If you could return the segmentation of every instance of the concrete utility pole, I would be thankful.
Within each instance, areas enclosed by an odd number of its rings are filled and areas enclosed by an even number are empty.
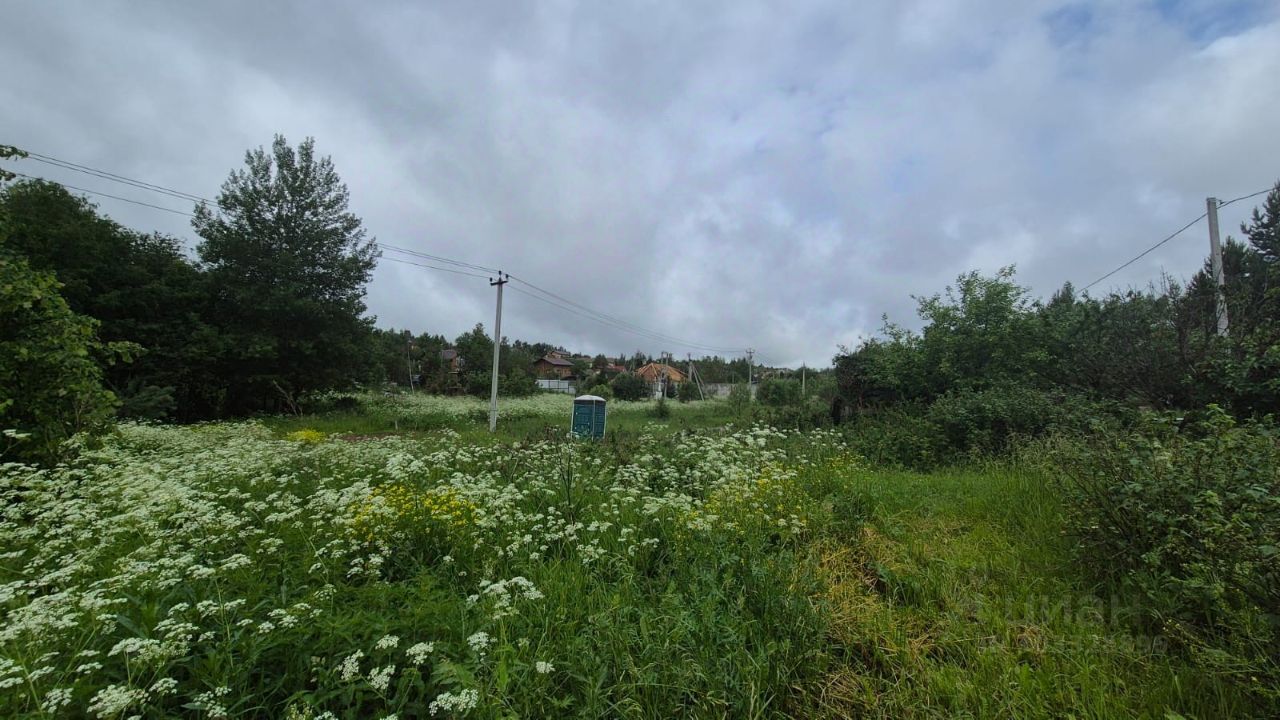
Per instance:
[[[747,349],[746,351],[748,366],[748,387],[750,388],[753,383],[753,365],[752,361],[754,353],[754,349]]]
[[[499,376],[499,365],[501,337],[501,323],[503,287],[509,280],[503,278],[503,273],[499,271],[497,280],[490,278],[490,286],[497,286],[497,297],[494,333],[494,346],[491,379],[491,392],[489,418],[489,431],[492,433],[496,431],[496,426],[498,409],[497,400]]]
[[[807,369],[806,366],[802,365],[802,397],[807,397],[806,390],[806,373]]]
[[[409,384],[411,392],[414,390],[413,369],[411,357],[412,341],[411,337],[407,339],[406,352],[406,359],[407,363]]]
[[[1211,197],[1206,200],[1211,250],[1211,266],[1216,286],[1216,307],[1217,331],[1219,336],[1227,337],[1229,326],[1225,293],[1225,281],[1221,246],[1219,236],[1218,210],[1219,204],[1217,198]]]

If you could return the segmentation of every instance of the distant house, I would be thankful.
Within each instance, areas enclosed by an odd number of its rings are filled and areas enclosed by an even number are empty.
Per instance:
[[[574,373],[573,363],[553,353],[543,357],[533,363],[532,367],[536,375],[540,378],[566,379],[572,377]]]
[[[637,369],[634,374],[645,381],[650,387],[654,397],[660,397],[668,392],[673,386],[677,386],[687,381],[687,376],[675,367],[661,363],[649,363]]]
[[[653,383],[661,382],[665,374],[667,382],[675,384],[681,384],[687,380],[686,375],[678,369],[672,366],[661,363],[648,363],[634,371],[634,374],[652,384]]]
[[[448,372],[453,373],[460,373],[464,364],[464,360],[460,355],[456,348],[448,348],[441,351],[440,356],[443,363]]]

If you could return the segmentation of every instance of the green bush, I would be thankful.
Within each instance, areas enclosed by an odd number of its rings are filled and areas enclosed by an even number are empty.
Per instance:
[[[598,384],[588,389],[585,394],[598,396],[607,400],[610,400],[614,398],[614,393],[612,388],[606,384]]]
[[[757,389],[757,401],[762,405],[769,407],[780,407],[796,405],[801,402],[801,389],[799,380],[770,378],[762,381]]]
[[[53,464],[67,457],[67,440],[77,433],[102,429],[109,421],[117,402],[113,394],[102,387],[102,372],[92,355],[110,350],[97,341],[95,320],[73,313],[58,291],[59,284],[52,274],[33,271],[25,260],[9,255],[0,249],[0,432],[0,459]]]
[[[1006,451],[1012,439],[1018,436],[1028,437],[1040,435],[1060,421],[1062,414],[1057,404],[1043,392],[1018,385],[1009,385],[980,390],[958,390],[945,394],[929,406],[927,417],[940,431],[950,453],[959,454],[975,453],[991,454]]]
[[[740,383],[732,386],[728,396],[728,404],[733,414],[740,417],[746,414],[750,408],[752,401],[750,386]]]
[[[671,414],[671,410],[668,404],[666,396],[659,398],[652,410],[653,416],[659,419],[668,419]]]
[[[939,428],[918,410],[908,405],[869,412],[856,416],[854,421],[844,426],[847,440],[852,450],[876,464],[920,470],[926,470],[935,467],[947,457],[945,440]]]
[[[700,398],[698,386],[693,382],[686,382],[679,385],[677,393],[677,399],[682,403],[687,403]]]
[[[764,414],[765,420],[774,427],[802,430],[808,430],[830,424],[830,406],[818,397],[809,397],[781,406],[767,407]]]
[[[649,385],[641,378],[629,373],[620,373],[611,383],[614,398],[621,400],[640,400],[647,399],[650,394]]]
[[[1101,436],[1059,449],[1053,458],[1063,472],[1071,516],[1071,526],[1084,565],[1125,590],[1137,590],[1157,631],[1184,645],[1211,672],[1227,674],[1269,691],[1273,701],[1280,686],[1280,433],[1270,424],[1239,425],[1216,406],[1211,406],[1200,419],[1178,428],[1178,419],[1160,415],[1139,431]],[[1268,679],[1264,685],[1249,680],[1250,676]]]

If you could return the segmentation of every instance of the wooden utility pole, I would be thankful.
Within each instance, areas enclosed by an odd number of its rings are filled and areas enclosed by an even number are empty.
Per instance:
[[[1216,287],[1216,308],[1217,332],[1219,336],[1227,337],[1229,326],[1225,293],[1225,281],[1221,246],[1219,236],[1218,209],[1219,205],[1217,198],[1211,197],[1206,199],[1211,251],[1211,267]]]
[[[496,431],[496,427],[498,408],[497,401],[499,377],[499,369],[501,334],[501,326],[503,287],[509,280],[503,278],[503,273],[499,271],[497,280],[490,278],[490,286],[497,286],[496,317],[495,316],[493,360],[491,378],[491,392],[489,418],[489,431],[492,433]]]

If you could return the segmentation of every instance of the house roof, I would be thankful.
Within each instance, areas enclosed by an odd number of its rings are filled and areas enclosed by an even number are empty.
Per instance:
[[[548,355],[534,362],[545,362],[552,365],[572,367],[573,363],[562,358]]]
[[[661,363],[649,363],[635,370],[635,374],[647,380],[652,381],[659,379],[662,376],[664,369],[668,380],[679,383],[686,380],[685,374],[679,370],[671,366]]]

